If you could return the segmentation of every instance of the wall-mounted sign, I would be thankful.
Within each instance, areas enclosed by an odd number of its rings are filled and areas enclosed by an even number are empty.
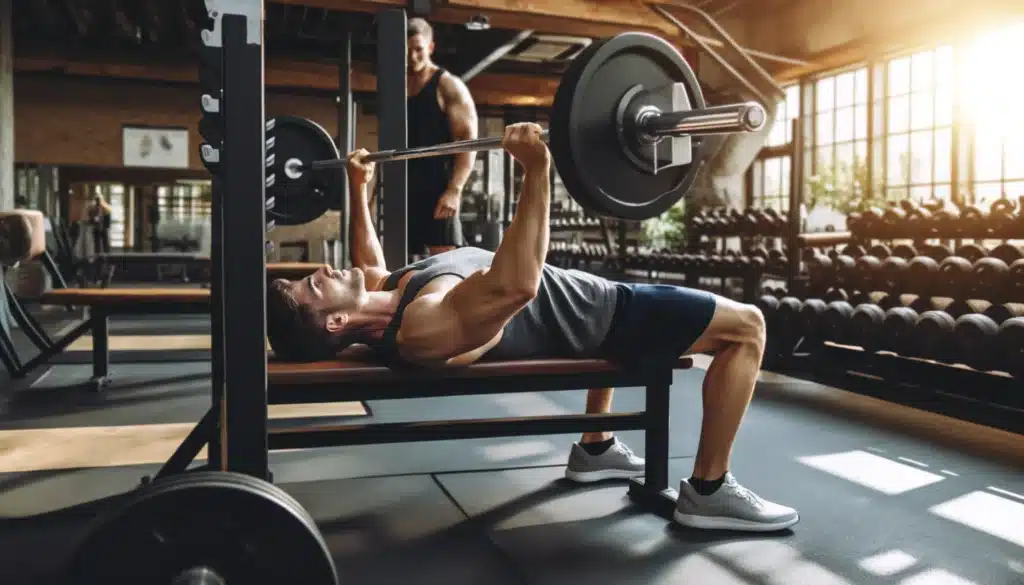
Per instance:
[[[172,128],[129,126],[123,126],[123,163],[125,167],[164,168],[172,168],[185,169],[189,167],[189,137],[188,130],[184,128]]]

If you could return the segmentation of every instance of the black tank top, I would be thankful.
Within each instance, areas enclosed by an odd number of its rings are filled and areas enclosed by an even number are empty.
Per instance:
[[[620,294],[616,284],[601,277],[573,269],[567,270],[545,264],[537,296],[509,321],[504,329],[502,339],[483,356],[482,360],[511,360],[537,358],[576,358],[595,357],[612,324]],[[396,339],[405,309],[427,283],[443,275],[454,275],[463,279],[480,270],[490,267],[495,253],[479,248],[466,247],[433,256],[409,265],[389,275],[382,288],[386,291],[395,289],[404,274],[416,270],[407,283],[393,318],[380,341],[370,345],[388,366],[396,369],[414,367],[399,358]]]
[[[439,68],[419,92],[407,98],[408,147],[432,146],[453,141],[447,114],[441,108],[438,102],[438,88],[440,80],[446,70]],[[429,207],[431,212],[437,200],[444,191],[450,180],[454,159],[453,155],[408,160],[408,190],[410,194],[422,194],[423,198],[410,196],[409,206],[412,207],[421,201],[433,197],[433,201],[422,201],[422,207]]]

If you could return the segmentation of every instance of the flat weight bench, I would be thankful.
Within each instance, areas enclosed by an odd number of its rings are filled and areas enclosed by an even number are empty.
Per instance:
[[[356,445],[606,431],[645,430],[646,478],[630,481],[629,496],[641,506],[670,519],[676,507],[677,492],[668,485],[670,393],[674,370],[691,369],[692,358],[680,358],[673,366],[658,370],[627,371],[605,360],[530,360],[506,362],[481,362],[463,367],[399,373],[371,360],[364,347],[346,349],[337,359],[310,363],[278,362],[271,355],[268,361],[268,405],[299,404],[551,391],[612,387],[643,387],[647,390],[645,411],[624,413],[559,415],[502,418],[289,426],[289,420],[276,419],[268,429],[267,451]],[[207,412],[153,479],[184,473],[218,430],[219,405]]]
[[[39,299],[42,304],[79,306],[88,308],[87,317],[62,338],[46,350],[45,361],[61,352],[84,334],[91,333],[93,339],[92,352],[92,377],[89,384],[94,390],[107,386],[109,379],[110,352],[109,347],[109,317],[123,315],[203,314],[210,312],[210,291],[203,289],[169,288],[95,288],[67,288],[48,291]]]
[[[692,368],[692,358],[681,358],[671,367],[659,370],[626,371],[605,360],[530,360],[506,362],[480,362],[467,367],[410,372],[393,371],[353,351],[335,360],[310,363],[289,363],[270,361],[268,365],[268,404],[331,402],[342,400],[382,400],[444,396],[499,394],[611,387],[646,387],[646,408],[642,412],[518,417],[514,418],[445,420],[271,428],[268,438],[269,450],[348,445],[607,431],[645,430],[647,468],[645,479],[631,482],[629,492],[631,499],[669,519],[675,509],[677,493],[668,484],[670,393],[674,370]]]

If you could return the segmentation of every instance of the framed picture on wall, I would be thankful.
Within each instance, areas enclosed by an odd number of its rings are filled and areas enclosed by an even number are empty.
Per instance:
[[[187,128],[173,127],[133,126],[124,125],[123,130],[123,166],[129,167],[186,169],[189,165],[189,137]]]

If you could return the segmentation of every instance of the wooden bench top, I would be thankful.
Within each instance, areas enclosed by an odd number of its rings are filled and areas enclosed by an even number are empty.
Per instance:
[[[210,293],[209,289],[187,288],[65,288],[51,290],[43,294],[40,300],[42,304],[90,306],[131,304],[192,303],[209,303]]]
[[[615,372],[621,370],[613,362],[597,359],[544,359],[509,361],[485,361],[466,366],[418,371],[413,373],[393,371],[381,364],[364,357],[346,357],[344,353],[338,359],[306,363],[280,362],[269,361],[268,366],[268,381],[270,385],[291,386],[369,381],[406,380],[410,378],[437,379],[465,379],[544,375],[560,375]],[[688,369],[692,367],[692,358],[682,357],[677,361],[674,369]]]

